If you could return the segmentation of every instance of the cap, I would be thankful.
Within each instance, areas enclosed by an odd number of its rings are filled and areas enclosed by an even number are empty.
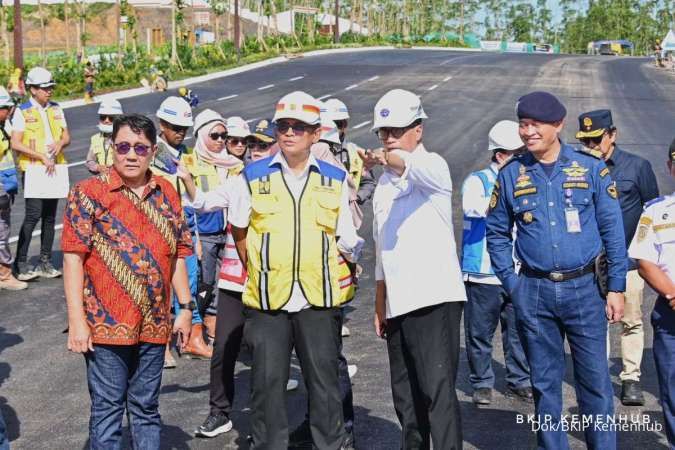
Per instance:
[[[170,96],[163,101],[156,113],[157,117],[173,125],[190,127],[193,126],[193,119],[191,107],[184,99],[176,96]]]
[[[221,123],[220,124],[227,128],[225,119],[221,115],[215,111],[210,109],[205,109],[196,116],[194,120],[194,135],[197,136],[200,130],[209,124]]]
[[[488,149],[489,151],[500,150],[513,151],[523,147],[524,144],[521,139],[518,131],[519,125],[517,122],[506,120],[502,120],[495,124],[490,130],[488,136],[489,142]]]
[[[339,132],[336,125],[334,121],[330,119],[324,118],[321,122],[321,131],[320,140],[329,142],[337,144],[341,144],[339,136]]]
[[[605,131],[613,127],[613,123],[611,111],[606,109],[601,110],[596,110],[583,113],[578,117],[579,123],[579,131],[576,135],[576,139],[589,138],[593,138],[601,136],[605,133]]]
[[[324,102],[325,110],[328,118],[334,121],[342,120],[346,120],[350,118],[349,114],[348,109],[345,104],[341,101],[335,98],[328,99]]]
[[[14,102],[12,98],[4,87],[0,86],[0,107],[14,106]]]
[[[48,87],[53,86],[56,84],[53,79],[51,72],[44,68],[40,67],[35,67],[28,72],[25,82],[25,85],[29,86]]]
[[[103,99],[101,102],[97,113],[100,115],[122,115],[123,111],[122,107],[119,101],[115,99]]]
[[[518,101],[516,107],[516,111],[518,119],[531,119],[547,123],[551,123],[558,122],[565,118],[567,112],[564,106],[557,97],[550,93],[541,91],[535,91],[521,97]]]
[[[318,125],[320,121],[321,106],[315,98],[305,92],[299,91],[295,91],[281,98],[277,104],[273,119],[274,123],[281,119],[295,119],[310,125]]]
[[[267,143],[272,143],[276,141],[276,126],[271,119],[261,119],[255,126],[252,136],[261,141]]]
[[[233,116],[226,119],[226,125],[228,136],[233,137],[239,137],[243,138],[247,137],[251,135],[250,129],[246,121],[242,118],[238,116]]]
[[[383,127],[387,127],[402,128],[407,126],[419,119],[426,119],[428,118],[423,109],[420,98],[412,92],[400,89],[395,89],[386,93],[376,104],[374,110],[374,117],[372,130],[375,131]]]

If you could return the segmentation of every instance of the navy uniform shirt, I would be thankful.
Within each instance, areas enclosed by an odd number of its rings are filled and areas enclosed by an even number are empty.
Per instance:
[[[625,241],[628,248],[636,231],[639,219],[643,211],[643,205],[659,196],[656,178],[649,162],[643,158],[624,151],[615,146],[610,158],[606,162],[612,179],[616,184],[623,220]]]
[[[544,272],[567,272],[587,266],[605,247],[608,263],[608,287],[610,291],[624,292],[625,286],[627,259],[621,212],[615,186],[603,161],[562,143],[560,155],[549,178],[539,162],[529,152],[514,158],[500,171],[490,204],[490,212],[487,218],[487,244],[494,271],[510,294],[515,287],[517,279],[514,269],[512,228],[516,223],[515,256],[526,266],[534,270]],[[571,232],[567,230],[566,207],[578,210],[580,232]]]

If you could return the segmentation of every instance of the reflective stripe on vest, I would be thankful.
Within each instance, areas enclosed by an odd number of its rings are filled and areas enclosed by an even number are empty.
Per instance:
[[[346,175],[342,170],[322,161],[318,161],[319,168],[310,167],[306,182],[299,199],[294,198],[287,185],[279,165],[268,166],[274,157],[269,157],[251,164],[243,170],[251,191],[251,214],[247,237],[248,267],[248,279],[243,297],[244,304],[249,307],[266,310],[281,310],[291,297],[294,283],[297,281],[308,304],[319,307],[336,307],[345,301],[340,294],[338,253],[335,235],[341,199],[342,184]]]
[[[247,276],[246,270],[245,270],[237,252],[235,242],[232,233],[230,224],[227,224],[226,239],[222,263],[219,274],[218,288],[238,292],[243,292]]]
[[[490,275],[494,275],[489,255],[487,251],[486,238],[486,219],[482,218],[468,217],[464,214],[464,220],[462,246],[462,272],[467,273]],[[496,174],[490,169],[486,169],[481,171],[472,173],[470,176],[477,176],[481,181],[483,185],[485,197],[490,197],[496,181]]]
[[[25,125],[22,142],[25,146],[38,153],[47,154],[45,130],[41,115],[37,108],[30,102],[26,102],[20,106],[19,110],[23,116]],[[50,103],[46,109],[46,113],[53,140],[58,141],[61,137],[64,127],[63,112],[57,105]],[[31,158],[21,152],[18,159],[19,167],[24,172],[28,164],[42,164],[42,162]],[[55,162],[58,164],[63,164],[67,162],[62,151],[57,157]]]
[[[92,152],[95,157],[96,163],[102,166],[111,167],[113,164],[113,157],[112,144],[110,140],[105,138],[105,136],[101,133],[97,133],[91,137],[91,142],[90,147]],[[110,144],[106,146],[106,141]]]

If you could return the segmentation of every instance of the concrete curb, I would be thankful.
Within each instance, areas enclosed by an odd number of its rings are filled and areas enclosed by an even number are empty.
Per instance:
[[[295,57],[309,57],[335,54],[397,49],[397,47],[391,46],[376,46],[372,47],[342,48],[316,50],[295,54],[291,56],[282,56],[276,57],[234,68],[195,77],[174,81],[168,82],[168,89],[174,89],[180,87],[226,77],[291,60]],[[97,101],[93,104],[100,102],[102,98],[115,99],[123,99],[151,93],[144,87],[135,88],[112,92],[96,96]],[[476,51],[476,49],[457,48],[449,47],[434,47],[415,46],[408,48],[415,50],[458,51]],[[87,105],[83,99],[76,99],[58,102],[62,109],[67,109]]]

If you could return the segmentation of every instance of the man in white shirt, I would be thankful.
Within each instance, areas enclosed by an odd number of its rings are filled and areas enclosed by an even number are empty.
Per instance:
[[[363,242],[356,234],[349,208],[349,190],[344,171],[312,156],[309,149],[320,137],[320,106],[314,98],[299,90],[283,97],[277,105],[274,120],[277,126],[277,140],[282,151],[248,165],[239,179],[229,188],[222,189],[220,202],[230,201],[229,218],[240,257],[247,266],[248,278],[243,298],[245,313],[244,338],[252,352],[251,436],[253,449],[284,450],[288,449],[288,426],[285,397],[292,348],[296,350],[308,391],[310,427],[314,449],[344,449],[345,432],[338,380],[338,364],[341,303],[338,270],[338,251],[352,263],[358,258]],[[196,203],[208,208],[209,200],[196,197]]]
[[[374,321],[376,333],[387,340],[394,405],[402,428],[402,449],[429,448],[430,437],[435,449],[462,448],[460,411],[455,389],[458,361],[462,307],[466,299],[454,238],[452,220],[452,184],[448,165],[440,155],[426,151],[422,143],[423,121],[426,117],[419,98],[411,92],[397,89],[386,93],[374,107],[374,128],[385,148],[371,152],[360,152],[368,169],[376,164],[383,165],[384,172],[380,178],[373,199],[374,221],[373,230],[376,248],[376,309]]]
[[[506,369],[506,381],[511,392],[523,400],[533,401],[527,360],[515,326],[515,313],[511,299],[492,269],[486,243],[486,216],[499,169],[525,146],[518,133],[518,123],[503,119],[490,129],[488,149],[492,155],[491,162],[487,168],[469,174],[462,187],[462,203],[464,219],[462,246],[462,269],[468,300],[464,315],[466,348],[470,371],[469,380],[473,389],[473,403],[480,405],[491,404],[495,376],[492,366],[492,342],[497,325],[501,322],[502,338]]]

